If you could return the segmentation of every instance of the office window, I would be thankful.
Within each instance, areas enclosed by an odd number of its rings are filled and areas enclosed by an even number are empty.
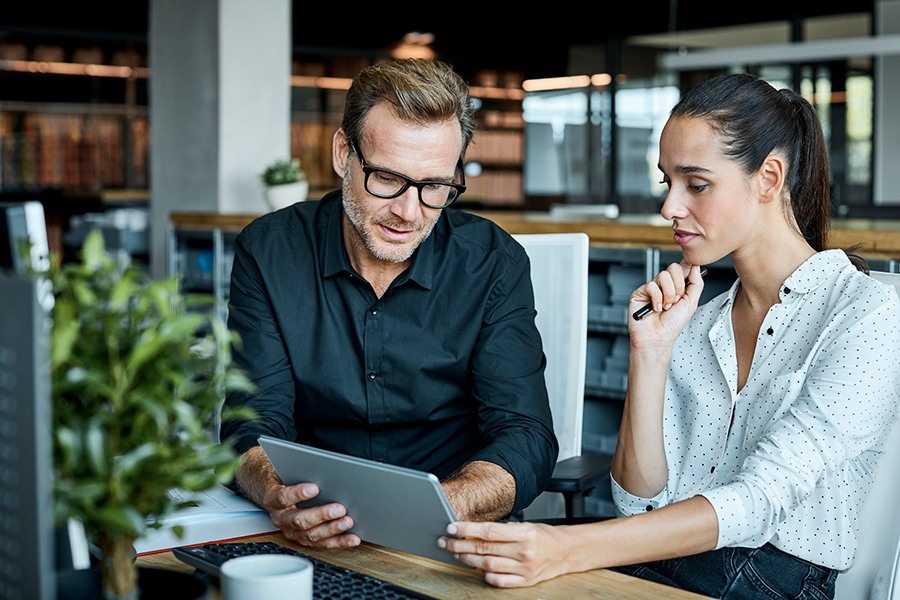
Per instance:
[[[523,101],[523,117],[525,124],[524,190],[527,195],[542,196],[556,196],[580,198],[588,195],[588,112],[589,90],[585,88],[529,93]]]
[[[840,61],[827,64],[801,65],[800,71],[799,93],[814,106],[820,121],[829,155],[833,200],[836,216],[846,215],[852,206],[870,206],[872,202],[873,99],[874,95],[873,80],[868,61]],[[788,65],[769,65],[758,69],[758,75],[777,88],[792,87],[792,67]]]
[[[627,84],[618,90],[616,100],[617,148],[617,195],[621,199],[623,212],[635,212],[627,208],[631,205],[640,206],[642,200],[656,199],[661,203],[666,194],[666,186],[662,183],[658,163],[660,137],[670,112],[680,97],[677,86],[644,81]]]
[[[874,95],[873,80],[870,75],[860,74],[847,77],[847,125],[848,147],[848,183],[852,185],[870,185],[872,181],[873,117],[873,99]]]

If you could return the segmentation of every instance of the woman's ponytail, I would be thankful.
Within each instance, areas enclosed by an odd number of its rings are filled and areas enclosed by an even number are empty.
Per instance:
[[[789,195],[789,204],[799,231],[816,252],[828,249],[828,237],[831,213],[831,199],[828,158],[823,133],[816,114],[810,103],[791,90],[784,89],[779,92],[791,106],[796,126],[796,133],[789,148],[790,169],[787,184]]]

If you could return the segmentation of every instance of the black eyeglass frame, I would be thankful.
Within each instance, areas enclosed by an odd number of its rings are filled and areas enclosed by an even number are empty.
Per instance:
[[[368,193],[379,198],[390,199],[398,197],[407,191],[409,187],[413,186],[417,188],[419,201],[424,206],[435,209],[443,209],[452,205],[460,195],[466,191],[464,165],[461,157],[458,162],[456,168],[460,175],[460,184],[441,181],[418,181],[396,172],[386,169],[369,166],[364,158],[358,145],[355,141],[349,141],[350,147],[359,159],[363,171],[365,175],[364,186]],[[390,195],[377,194],[371,191],[368,186],[369,175],[376,172],[385,173],[402,179],[406,184],[397,192]],[[445,204],[438,206],[425,202],[422,196],[422,187],[429,185],[443,185],[456,189],[456,195]]]

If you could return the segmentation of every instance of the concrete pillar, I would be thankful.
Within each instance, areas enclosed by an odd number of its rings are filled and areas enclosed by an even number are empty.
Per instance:
[[[267,210],[258,176],[271,161],[290,157],[291,0],[150,0],[149,36],[151,159],[151,271],[156,278],[165,275],[166,231],[172,211],[260,214]]]
[[[900,55],[876,57],[874,77],[875,83],[874,175],[873,196],[874,205],[900,205],[900,171],[897,167],[900,159],[900,114],[897,110],[897,99],[900,95]],[[875,35],[900,34],[900,0],[877,0],[875,4]]]

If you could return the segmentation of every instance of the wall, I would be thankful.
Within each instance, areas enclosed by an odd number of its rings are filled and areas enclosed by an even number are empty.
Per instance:
[[[153,75],[150,91],[151,167],[151,270],[156,278],[165,275],[166,232],[171,211],[188,211],[259,214],[267,210],[258,176],[269,162],[290,157],[290,73],[291,45],[289,0],[190,0],[150,0],[149,60]]]

